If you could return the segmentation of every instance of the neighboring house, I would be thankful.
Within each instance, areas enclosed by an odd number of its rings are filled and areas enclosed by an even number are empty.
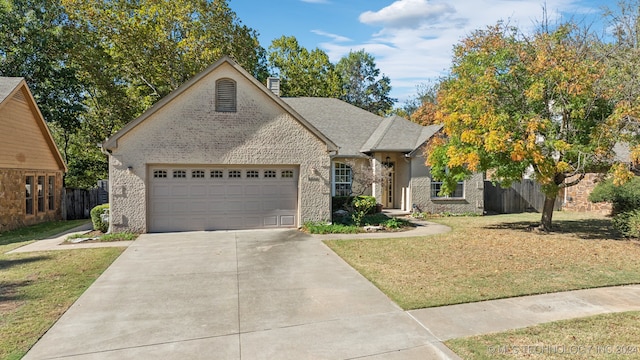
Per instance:
[[[411,211],[414,205],[423,211],[482,212],[483,184],[481,173],[461,184],[452,198],[437,197],[441,183],[431,181],[422,153],[424,143],[440,129],[436,126],[424,127],[398,117],[383,118],[336,99],[316,98],[279,98],[276,80],[269,80],[271,90],[226,56],[175,90],[103,143],[103,150],[109,154],[110,218],[112,231],[152,232],[301,226],[306,221],[331,220],[331,196],[351,193],[353,169],[346,164],[350,158],[382,175],[382,165],[391,168],[390,181],[373,185],[370,191],[385,207]]]
[[[6,231],[41,222],[62,219],[61,207],[63,191],[63,177],[66,167],[47,126],[24,79],[11,77],[0,77],[0,231]]]
[[[590,194],[598,183],[604,179],[606,174],[594,173],[587,173],[584,178],[577,185],[570,187],[564,189],[563,204],[562,209],[566,211],[585,212],[593,212],[603,214],[610,214],[612,210],[612,204],[607,202],[593,203],[588,200]],[[626,143],[616,143],[613,148],[614,158],[614,162],[631,163],[630,146]],[[570,182],[574,178],[569,178],[566,182]]]

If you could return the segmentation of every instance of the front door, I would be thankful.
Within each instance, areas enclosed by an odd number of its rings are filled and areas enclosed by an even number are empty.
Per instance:
[[[384,164],[386,168],[386,177],[385,182],[383,185],[383,206],[386,208],[394,208],[394,198],[395,194],[394,190],[395,186],[395,163],[391,162],[388,162]]]

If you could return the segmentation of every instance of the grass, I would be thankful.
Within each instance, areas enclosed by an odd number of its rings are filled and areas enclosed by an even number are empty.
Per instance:
[[[511,359],[515,358],[540,359],[628,359],[640,357],[640,312],[627,312],[625,313],[607,314],[571,320],[566,320],[543,324],[527,328],[498,333],[459,339],[449,340],[445,344],[464,359]]]
[[[104,234],[104,233],[97,231],[92,231],[94,232],[76,234],[68,236],[65,240],[65,243],[69,243],[70,240],[89,237],[93,240],[88,240],[84,242],[102,242],[125,241],[131,241],[136,239],[140,234],[129,232],[121,232]]]
[[[77,226],[79,222],[70,221],[43,224],[2,234],[0,249],[0,359],[20,359],[28,350],[71,305],[122,252],[125,248],[106,248],[11,254],[5,254],[9,251],[24,245],[36,239],[43,239]]]
[[[404,309],[413,309],[585,288],[640,283],[640,246],[638,242],[620,240],[611,227],[610,219],[587,214],[557,212],[554,216],[555,232],[548,234],[535,233],[529,230],[539,219],[540,214],[522,214],[476,217],[445,217],[432,220],[453,227],[450,233],[426,237],[362,240],[338,240],[326,241],[328,246],[371,281]]]
[[[58,221],[47,222],[6,232],[0,233],[0,245],[5,245],[18,242],[22,242],[32,240],[38,240],[45,239],[87,223],[89,220],[84,219],[80,220]]]

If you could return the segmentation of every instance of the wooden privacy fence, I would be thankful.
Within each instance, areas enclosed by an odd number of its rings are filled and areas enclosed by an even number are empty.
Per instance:
[[[484,194],[484,201],[485,211],[504,214],[509,213],[536,212],[542,212],[544,205],[545,197],[541,190],[541,186],[534,181],[529,179],[525,179],[520,182],[514,183],[508,188],[503,188],[498,184],[494,185],[491,181],[485,181]],[[561,210],[562,206],[562,198],[558,196],[553,210]]]
[[[101,188],[87,189],[76,189],[66,188],[64,198],[63,196],[62,215],[64,220],[85,219],[90,218],[90,210],[96,206],[108,202],[108,196],[106,190]]]

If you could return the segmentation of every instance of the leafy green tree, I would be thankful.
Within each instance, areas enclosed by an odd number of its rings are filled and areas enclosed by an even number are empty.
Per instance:
[[[552,31],[541,31],[527,38],[517,30],[501,24],[477,31],[455,46],[451,76],[442,83],[437,99],[438,107],[436,117],[444,126],[445,138],[438,139],[432,146],[428,159],[434,177],[444,180],[443,191],[449,193],[455,189],[455,183],[477,171],[491,171],[493,179],[505,185],[521,179],[529,173],[542,187],[545,197],[540,228],[547,231],[551,229],[554,202],[560,189],[578,183],[587,172],[598,171],[611,160],[610,156],[614,141],[603,138],[603,134],[608,134],[611,105],[599,82],[604,77],[604,60],[594,50],[594,42],[572,24],[565,24]]]
[[[255,76],[265,76],[264,51],[260,46],[255,31],[243,25],[224,0],[172,1],[142,0],[62,0],[70,17],[76,25],[78,32],[89,34],[91,41],[78,48],[77,59],[85,70],[87,78],[95,80],[93,84],[98,89],[91,92],[91,96],[111,96],[111,91],[116,90],[113,95],[120,97],[122,86],[131,100],[128,105],[138,107],[134,111],[137,115],[224,55],[230,55]],[[101,107],[109,105],[115,101],[92,100],[101,102]],[[105,82],[103,70],[111,81]]]
[[[9,76],[24,77],[45,119],[49,124],[66,161],[69,162],[70,155],[69,151],[71,139],[81,126],[79,117],[84,111],[84,87],[78,76],[78,69],[68,56],[73,52],[75,41],[69,30],[70,25],[63,8],[58,0],[0,0],[0,75]]]
[[[336,71],[341,75],[343,92],[341,99],[351,104],[381,116],[386,114],[392,109],[393,105],[397,100],[388,96],[391,90],[390,79],[384,75],[380,76],[380,71],[376,66],[374,57],[363,50],[358,51],[350,51],[349,54],[340,59],[336,66]]]
[[[328,55],[318,48],[310,51],[300,45],[295,37],[282,36],[281,38],[274,40],[269,48],[268,55],[269,64],[272,69],[281,79],[281,95],[288,97],[326,97],[339,98],[342,93],[340,76],[335,70],[334,66],[329,60]]]

